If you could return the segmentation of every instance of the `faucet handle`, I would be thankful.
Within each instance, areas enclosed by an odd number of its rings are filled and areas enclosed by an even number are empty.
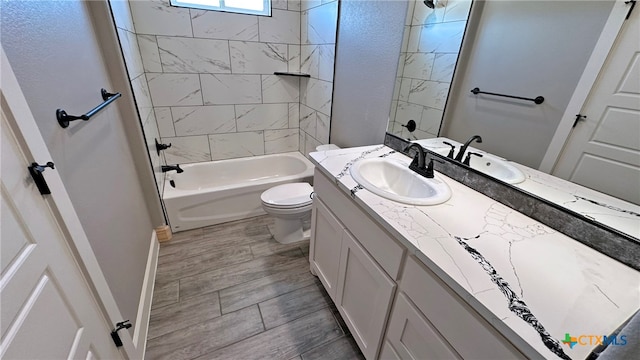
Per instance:
[[[470,164],[470,160],[472,155],[474,156],[483,157],[483,154],[472,152],[468,152],[463,162],[463,164],[469,166]]]
[[[156,137],[155,142],[156,150],[159,157],[160,151],[165,150],[171,147],[172,145],[172,143],[166,144],[160,143]]]
[[[443,144],[450,146],[451,148],[447,156],[447,158],[453,159],[454,157],[455,147],[456,146],[446,141],[443,141]]]
[[[427,166],[425,171],[426,175],[424,175],[428,178],[434,178],[434,161],[439,163],[444,164],[444,161],[430,157],[430,159]]]

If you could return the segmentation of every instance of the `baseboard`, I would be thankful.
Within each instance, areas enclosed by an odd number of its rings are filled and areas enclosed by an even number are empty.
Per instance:
[[[146,270],[137,313],[136,324],[132,340],[136,349],[143,359],[145,354],[146,344],[153,294],[159,251],[159,244],[156,232],[154,230],[152,234],[148,256]]]

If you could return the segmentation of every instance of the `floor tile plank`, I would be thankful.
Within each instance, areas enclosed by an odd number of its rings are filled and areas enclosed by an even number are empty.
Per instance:
[[[176,280],[172,281],[163,283],[158,281],[155,282],[154,287],[152,302],[152,310],[156,308],[162,307],[170,304],[177,303],[179,298],[179,282]]]
[[[238,263],[249,261],[253,259],[249,246],[237,246],[239,247],[225,248],[220,250],[207,252],[191,257],[184,261],[178,261],[162,263],[159,261],[156,278],[158,282],[167,282],[185,277],[194,275],[218,268]]]
[[[250,281],[282,271],[287,271],[305,266],[308,267],[308,260],[304,257],[299,249],[295,249],[290,251],[259,258],[254,260],[217,269],[180,279],[180,298],[186,298],[210,292],[216,291],[239,284]]]
[[[289,250],[299,248],[302,250],[306,243],[308,249],[309,240],[303,241],[298,242],[290,244],[282,244],[278,242],[275,239],[271,238],[265,241],[255,243],[251,245],[251,250],[255,258],[265,256]]]
[[[302,360],[364,360],[365,359],[354,340],[351,337],[345,336],[331,342],[317,347],[312,350],[302,354]]]
[[[148,341],[146,354],[145,358],[151,360],[184,360],[191,359],[250,337],[263,331],[264,329],[257,306],[253,306],[182,329],[167,334]]]
[[[206,321],[221,316],[219,297],[217,292],[195,297],[170,305],[152,310],[150,316],[149,329],[147,338],[152,339],[186,327],[195,325],[201,322]]]
[[[203,356],[199,359],[241,359],[245,360],[260,359],[280,359],[285,360],[289,359],[339,337],[343,335],[328,309],[321,310],[239,342]]]
[[[329,307],[329,303],[320,290],[317,283],[315,281],[313,284],[293,291],[260,303],[259,305],[264,324],[267,329],[273,328],[318,310]]]
[[[220,303],[223,314],[237,310],[253,304],[258,303],[315,283],[315,277],[310,274],[309,270],[306,266],[302,266],[296,271],[291,270],[280,272],[270,275],[248,282],[224,289],[220,291]]]

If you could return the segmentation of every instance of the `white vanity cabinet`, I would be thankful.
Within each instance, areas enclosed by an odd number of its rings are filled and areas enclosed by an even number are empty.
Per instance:
[[[398,355],[399,359],[525,359],[526,357],[521,353],[474,310],[417,259],[410,255],[406,260],[401,282],[387,330],[385,345],[390,347],[389,351]]]
[[[320,280],[333,301],[336,302],[336,298],[338,275],[340,264],[340,255],[344,230],[342,225],[321,201],[314,201],[311,224],[312,233],[311,235],[310,256],[311,270]]]
[[[312,218],[310,253],[311,271],[317,275],[334,302],[366,359],[516,359],[525,357],[475,311],[418,260],[412,256],[407,256],[407,247],[397,241],[330,180],[317,169],[314,178],[315,197]]]
[[[349,199],[340,193],[324,176],[316,174],[314,185],[316,195],[312,217],[312,232],[310,248],[311,270],[317,275],[332,299],[350,330],[356,342],[367,359],[377,359],[397,286],[395,279],[389,273],[398,276],[405,250],[376,224]],[[375,260],[370,252],[386,254],[383,262],[389,271]],[[335,213],[328,208],[338,209]]]

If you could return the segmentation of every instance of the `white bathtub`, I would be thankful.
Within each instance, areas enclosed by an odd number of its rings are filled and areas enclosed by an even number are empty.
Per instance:
[[[173,232],[182,231],[265,214],[261,205],[260,195],[264,191],[276,185],[293,182],[312,182],[314,165],[299,152],[286,153],[216,161],[181,165],[183,173],[170,172],[166,177],[163,198],[170,223]],[[175,188],[170,185],[170,180],[174,180]]]

